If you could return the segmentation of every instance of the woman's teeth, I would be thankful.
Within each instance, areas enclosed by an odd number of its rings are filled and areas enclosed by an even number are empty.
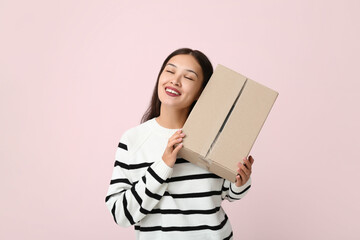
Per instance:
[[[177,95],[181,95],[179,93],[173,90],[167,88],[166,91],[170,93],[176,94]]]

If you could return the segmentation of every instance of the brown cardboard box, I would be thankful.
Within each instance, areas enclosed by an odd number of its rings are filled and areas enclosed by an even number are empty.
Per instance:
[[[183,131],[186,135],[183,141],[183,148],[179,151],[179,156],[220,176],[232,182],[235,181],[237,173],[237,163],[242,161],[243,158],[247,157],[269,113],[278,95],[277,92],[250,79],[236,72],[221,65],[218,65],[184,125]]]

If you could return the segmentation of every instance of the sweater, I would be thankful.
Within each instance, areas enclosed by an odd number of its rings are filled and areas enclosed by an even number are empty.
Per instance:
[[[189,239],[193,240],[200,239],[214,240],[227,239],[233,239],[233,234],[229,219],[221,206],[222,201],[226,199],[230,201],[238,200],[245,196],[251,186],[251,179],[244,185],[240,187],[218,176],[183,159],[178,158],[173,168],[166,165],[162,158],[168,139],[179,129],[168,129],[160,126],[154,118],[124,132],[120,139],[115,156],[115,161],[112,176],[105,201],[108,208],[117,224],[126,227],[134,224],[137,240],[155,240],[163,239],[180,240]]]

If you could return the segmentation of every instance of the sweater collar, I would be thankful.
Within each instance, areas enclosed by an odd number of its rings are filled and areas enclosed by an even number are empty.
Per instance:
[[[156,120],[156,118],[154,118],[150,120],[152,122],[153,128],[154,131],[164,136],[169,137],[173,135],[177,130],[180,130],[178,129],[172,129],[166,128],[160,125]]]

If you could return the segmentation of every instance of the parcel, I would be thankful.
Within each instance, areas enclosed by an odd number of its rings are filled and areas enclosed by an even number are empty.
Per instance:
[[[183,131],[186,135],[183,141],[183,147],[179,152],[178,156],[187,160],[194,164],[206,169],[227,180],[234,182],[237,174],[237,163],[242,162],[243,158],[247,157],[269,113],[278,95],[277,92],[234,71],[221,65],[218,65],[201,95],[191,112],[183,127]]]

